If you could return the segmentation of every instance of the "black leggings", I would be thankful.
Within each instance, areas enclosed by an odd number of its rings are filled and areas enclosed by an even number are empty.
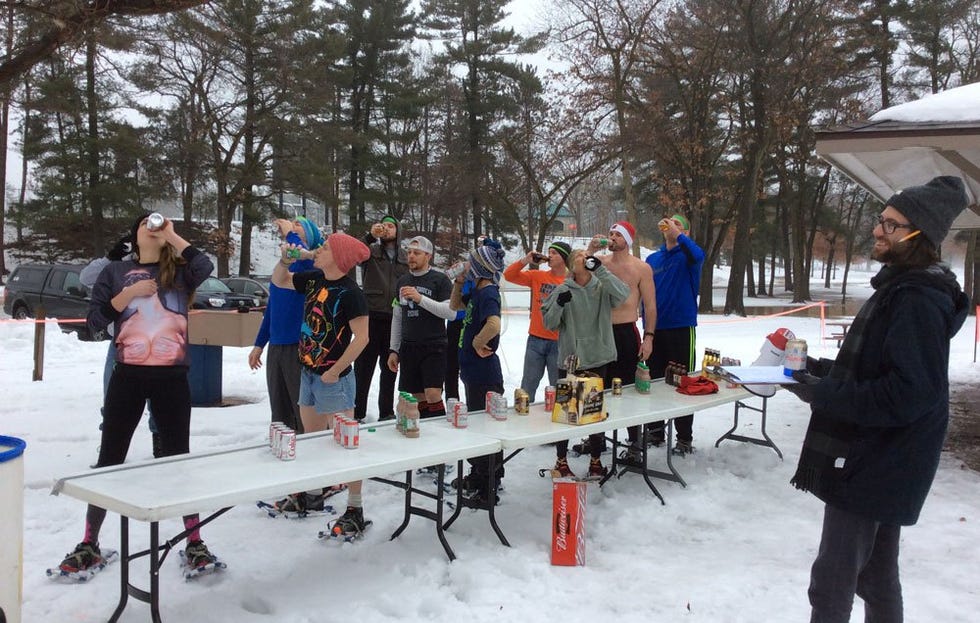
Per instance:
[[[189,453],[189,431],[191,410],[189,385],[186,366],[138,366],[116,363],[106,393],[100,451],[96,468],[121,464],[125,461],[132,438],[142,416],[147,399],[156,421],[162,449],[160,457]],[[88,533],[96,541],[106,514],[106,510],[90,504],[87,511]],[[185,517],[185,526],[188,519],[196,519],[196,515]]]

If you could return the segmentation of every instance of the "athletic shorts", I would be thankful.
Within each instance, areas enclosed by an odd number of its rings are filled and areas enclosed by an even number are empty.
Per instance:
[[[425,388],[442,388],[445,380],[446,362],[446,343],[403,343],[399,355],[399,390],[415,394],[422,393]]]

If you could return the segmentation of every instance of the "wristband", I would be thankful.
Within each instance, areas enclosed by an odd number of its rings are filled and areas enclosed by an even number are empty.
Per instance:
[[[644,337],[644,338],[648,336],[653,337],[655,336],[655,333],[650,331],[645,331],[643,335]]]

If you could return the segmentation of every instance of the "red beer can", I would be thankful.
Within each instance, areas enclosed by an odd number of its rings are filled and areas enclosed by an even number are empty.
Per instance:
[[[453,425],[458,428],[466,428],[468,425],[468,407],[463,403],[458,403],[455,405],[454,412]]]
[[[544,406],[546,412],[552,412],[554,408],[556,396],[556,390],[555,386],[549,385],[545,387],[544,393],[545,397]]]

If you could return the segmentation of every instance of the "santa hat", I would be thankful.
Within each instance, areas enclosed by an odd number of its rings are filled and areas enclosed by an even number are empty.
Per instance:
[[[792,331],[786,328],[779,328],[767,336],[767,341],[769,342],[780,351],[785,351],[787,341],[796,337]]]
[[[759,356],[751,365],[756,366],[783,366],[787,341],[796,337],[792,331],[786,328],[779,328],[768,335],[760,348]],[[771,385],[745,385],[746,389],[762,396],[773,396],[777,386]]]
[[[632,247],[635,234],[635,229],[628,221],[619,221],[610,226],[610,232],[614,231],[620,233],[624,238],[628,247]]]
[[[341,272],[345,273],[349,272],[351,268],[364,261],[370,256],[370,250],[363,242],[347,234],[337,232],[330,234],[327,238],[326,242],[332,255],[334,263]]]

